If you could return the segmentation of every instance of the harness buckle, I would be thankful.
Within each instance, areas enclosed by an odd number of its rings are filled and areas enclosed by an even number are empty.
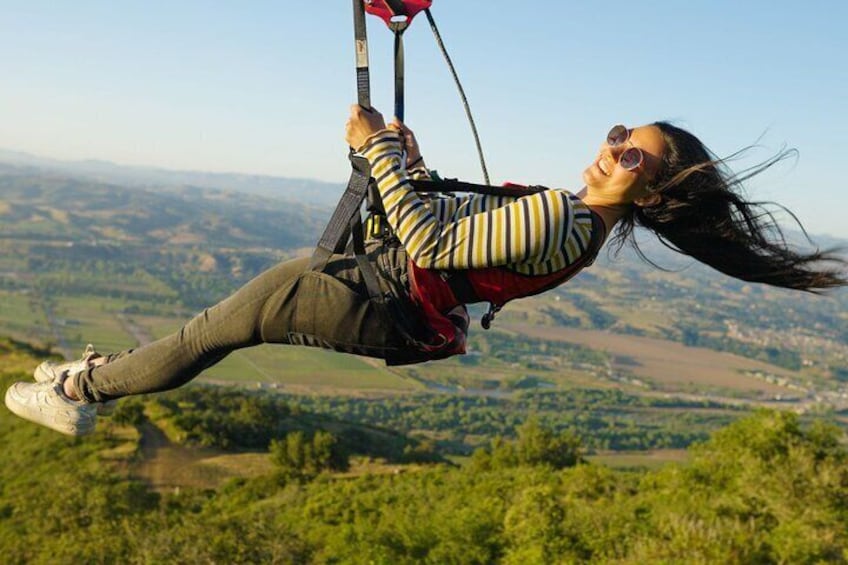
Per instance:
[[[366,218],[364,226],[365,238],[368,240],[385,240],[394,235],[394,233],[385,216],[371,211]]]
[[[496,305],[490,301],[488,310],[483,316],[481,320],[481,325],[483,329],[487,330],[491,328],[491,323],[494,319],[496,314],[502,309],[502,305]]]

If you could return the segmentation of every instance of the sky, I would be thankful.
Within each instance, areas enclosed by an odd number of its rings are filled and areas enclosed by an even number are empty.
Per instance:
[[[482,141],[491,180],[580,189],[582,173],[612,125],[668,120],[695,133],[720,157],[756,145],[731,165],[739,171],[771,156],[785,147],[797,148],[799,154],[746,183],[751,199],[777,201],[792,210],[811,233],[848,238],[848,104],[848,3],[843,0],[710,0],[576,1],[434,0],[432,11],[468,95]],[[0,148],[66,160],[93,159],[174,169],[265,174],[345,182],[349,169],[343,133],[350,103],[356,102],[351,1],[346,0],[300,1],[90,1],[0,0]],[[406,122],[416,133],[429,166],[446,176],[479,182],[483,179],[471,133],[455,87],[423,14],[406,31]],[[379,19],[368,17],[373,104],[389,117],[393,105],[392,34]]]

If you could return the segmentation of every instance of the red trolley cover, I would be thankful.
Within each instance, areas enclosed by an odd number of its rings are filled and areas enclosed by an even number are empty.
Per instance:
[[[390,6],[390,3],[385,0],[364,0],[366,12],[381,18],[390,27],[399,22],[391,20],[397,16],[406,16],[405,24],[411,22],[415,15],[424,10],[429,8],[432,4],[432,0],[399,0],[396,2],[391,2],[391,4],[402,4],[405,10],[406,14],[396,14]]]

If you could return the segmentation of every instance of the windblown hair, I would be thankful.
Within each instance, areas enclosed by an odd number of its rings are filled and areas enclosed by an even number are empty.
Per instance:
[[[655,126],[661,130],[666,145],[661,168],[651,184],[662,201],[657,206],[633,207],[632,211],[619,222],[614,239],[619,248],[629,241],[640,256],[650,262],[639,248],[633,236],[634,226],[639,225],[653,231],[664,245],[738,279],[811,292],[846,285],[845,260],[837,256],[833,250],[802,253],[792,249],[768,206],[772,205],[786,211],[806,234],[798,219],[786,209],[773,203],[746,201],[741,195],[741,183],[793,154],[792,150],[784,150],[761,164],[735,175],[726,167],[726,160],[719,159],[692,134],[666,122],[655,122]]]

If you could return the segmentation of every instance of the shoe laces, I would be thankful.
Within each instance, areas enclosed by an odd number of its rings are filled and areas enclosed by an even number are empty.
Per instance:
[[[81,359],[79,360],[86,366],[84,367],[89,367],[94,359],[100,358],[101,356],[94,348],[93,344],[89,343],[86,346]]]

